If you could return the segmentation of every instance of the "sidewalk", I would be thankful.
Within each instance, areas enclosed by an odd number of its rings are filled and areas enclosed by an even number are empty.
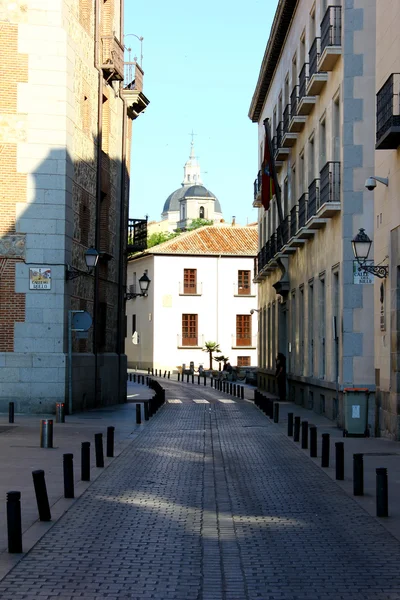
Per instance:
[[[301,431],[300,435],[300,442],[292,442],[317,465],[349,495],[372,516],[376,517],[376,468],[382,467],[387,468],[388,476],[389,517],[376,519],[394,536],[400,541],[400,442],[396,442],[383,438],[361,438],[343,437],[343,431],[336,426],[333,421],[310,410],[289,402],[279,402],[279,424],[274,425],[287,433],[287,416],[290,412],[311,424],[317,426],[318,459],[309,457],[309,449],[301,450]],[[364,454],[364,496],[353,496],[353,456],[356,452]],[[344,442],[345,476],[344,481],[337,481],[335,474],[335,442]],[[330,433],[330,467],[322,469],[321,460],[322,433]],[[261,392],[266,396],[275,400],[279,399],[275,396],[266,392]]]
[[[120,455],[129,444],[147,424],[136,425],[136,400],[153,398],[154,392],[144,385],[128,382],[127,391],[128,403],[98,409],[66,416],[65,423],[55,423],[55,415],[28,415],[16,414],[14,424],[8,424],[8,414],[0,414],[0,452],[3,459],[0,463],[0,496],[3,500],[0,512],[0,567],[0,579],[4,574],[4,568],[20,559],[13,555],[8,555],[7,548],[6,503],[7,492],[15,490],[21,492],[21,506],[23,541],[23,549],[26,553],[36,542],[75,501],[105,469],[95,467],[94,433],[103,433],[104,462],[106,468],[115,459],[106,457],[106,435],[108,426],[115,426],[114,457]],[[52,519],[50,523],[39,522],[32,476],[32,470],[44,469]],[[68,500],[64,499],[63,475],[63,453],[73,453],[74,459],[75,499]],[[85,441],[91,441],[91,482],[80,482],[81,470],[81,443]],[[40,421],[44,418],[52,418],[54,424],[53,449],[40,448]]]

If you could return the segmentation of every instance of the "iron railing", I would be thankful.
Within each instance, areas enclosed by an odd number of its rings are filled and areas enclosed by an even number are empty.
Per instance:
[[[282,141],[282,122],[279,122],[276,129],[276,153],[280,147],[281,149]]]
[[[303,193],[299,200],[298,207],[299,205],[298,212],[298,225],[299,229],[300,229],[305,226],[305,225],[307,218],[307,193]]]
[[[318,203],[319,179],[314,179],[310,185],[308,189],[308,195],[307,216],[307,220],[316,215],[317,211],[319,207]]]
[[[337,161],[333,162],[327,162],[320,173],[320,206],[326,203],[333,202],[340,202],[340,162]]]
[[[254,200],[256,199],[261,190],[262,173],[259,169],[257,176],[257,177],[254,182]]]
[[[275,232],[274,234],[272,234],[270,239],[269,241],[270,255],[270,259],[274,257],[274,255],[278,252],[277,235]]]
[[[295,236],[298,230],[298,205],[296,205],[291,209],[290,214],[290,236],[293,237]]]
[[[290,218],[288,214],[283,220],[282,223],[281,227],[282,231],[282,239],[284,246],[288,243],[290,236],[289,232],[290,228]]]
[[[147,219],[128,219],[128,233],[127,252],[130,253],[139,252],[143,251],[147,249]]]
[[[308,79],[308,67],[309,67],[308,63],[304,63],[299,75],[299,100],[300,102],[302,98],[306,96],[306,90]]]
[[[379,91],[377,95],[377,126],[376,138],[377,142],[386,132],[391,126],[400,126],[400,73],[392,73],[383,86]]]
[[[290,110],[291,118],[297,115],[298,95],[298,85],[295,85],[291,93],[290,100]]]
[[[289,129],[290,117],[290,105],[288,104],[285,108],[283,112],[283,136],[287,134]]]
[[[341,17],[341,6],[328,6],[321,23],[321,55],[327,46],[341,46],[341,32],[342,28]]]
[[[318,69],[317,65],[320,54],[319,50],[320,48],[320,38],[316,37],[313,42],[310,49],[309,54],[309,78],[311,79],[313,75],[317,73]]]

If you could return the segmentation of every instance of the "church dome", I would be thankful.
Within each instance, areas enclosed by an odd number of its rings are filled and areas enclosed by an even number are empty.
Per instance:
[[[183,187],[176,190],[168,196],[164,204],[163,213],[166,213],[172,211],[180,211],[179,202],[184,195],[187,188]]]

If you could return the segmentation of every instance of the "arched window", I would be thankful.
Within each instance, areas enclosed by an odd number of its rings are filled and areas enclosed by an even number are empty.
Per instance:
[[[203,219],[204,219],[205,211],[204,212],[204,208],[205,207],[201,206],[199,212],[199,217]]]
[[[190,177],[191,177],[189,173],[188,175],[188,180],[190,183]]]

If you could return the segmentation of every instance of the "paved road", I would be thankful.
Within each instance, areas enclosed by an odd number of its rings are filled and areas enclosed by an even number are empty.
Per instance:
[[[367,600],[400,599],[399,543],[335,484],[276,427],[249,402],[236,400],[232,403],[221,402],[225,397],[215,390],[166,382],[167,398],[183,402],[170,402],[154,417],[149,425],[0,584],[0,598],[4,600],[36,599],[191,600],[311,600],[326,599]]]

